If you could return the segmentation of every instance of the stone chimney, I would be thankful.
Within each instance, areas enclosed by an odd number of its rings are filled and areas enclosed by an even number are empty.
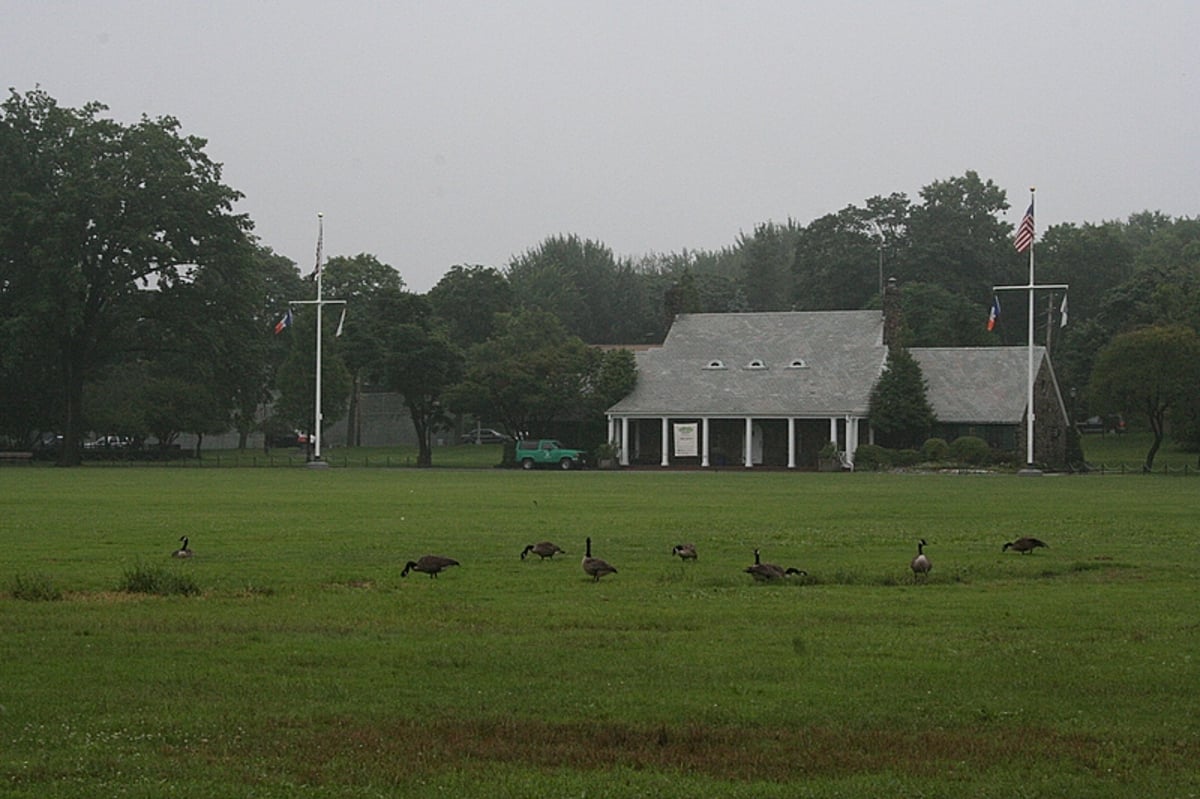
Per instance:
[[[883,326],[883,342],[889,349],[901,345],[901,316],[900,291],[895,277],[889,277],[884,292],[882,300]]]

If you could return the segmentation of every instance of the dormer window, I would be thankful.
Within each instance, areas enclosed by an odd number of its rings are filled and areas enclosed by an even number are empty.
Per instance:
[[[716,359],[709,362],[704,368],[708,370],[720,370],[727,369],[723,361]]]
[[[753,370],[763,370],[767,368],[765,362],[761,359],[754,359],[747,364],[746,368]]]
[[[799,369],[808,368],[808,365],[804,359],[800,358],[796,358],[791,361],[788,367],[794,369]]]

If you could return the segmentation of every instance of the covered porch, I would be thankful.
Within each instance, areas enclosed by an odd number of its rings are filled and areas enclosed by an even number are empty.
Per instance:
[[[737,466],[817,470],[820,466],[818,454],[831,441],[837,442],[839,468],[853,469],[853,453],[861,443],[873,443],[873,432],[865,418],[856,416],[801,417],[644,416],[609,414],[609,442],[618,446],[620,465],[689,466],[703,468]]]

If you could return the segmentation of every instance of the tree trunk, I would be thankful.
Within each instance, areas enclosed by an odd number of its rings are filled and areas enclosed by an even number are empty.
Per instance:
[[[1165,409],[1163,409],[1149,414],[1150,425],[1154,436],[1151,447],[1146,456],[1143,472],[1148,473],[1152,471],[1154,459],[1163,441],[1165,430]]]

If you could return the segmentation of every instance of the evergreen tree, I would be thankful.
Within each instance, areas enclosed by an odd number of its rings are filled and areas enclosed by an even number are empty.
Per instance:
[[[901,347],[893,347],[889,352],[885,370],[872,391],[869,407],[869,421],[882,436],[884,445],[896,448],[916,448],[927,438],[936,418],[927,398],[927,385],[918,363],[907,350]]]

